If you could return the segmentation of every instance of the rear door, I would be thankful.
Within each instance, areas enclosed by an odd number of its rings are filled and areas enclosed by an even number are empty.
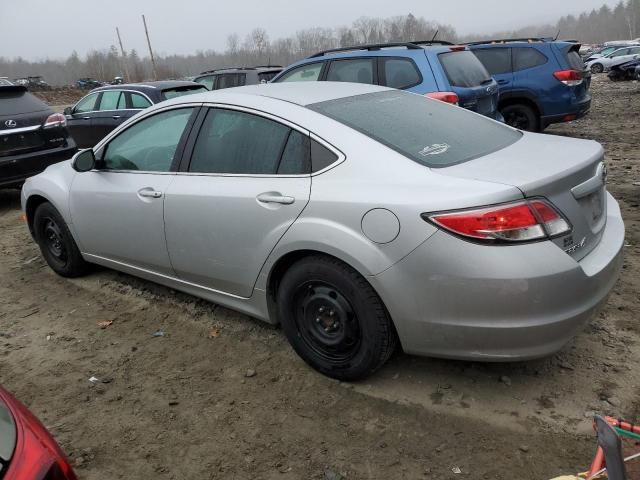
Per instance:
[[[94,92],[84,97],[73,107],[71,115],[67,115],[67,127],[69,131],[79,148],[89,148],[95,145],[91,131],[93,118],[97,112],[97,103],[101,92]]]
[[[271,251],[308,203],[311,186],[308,133],[264,113],[231,109],[210,109],[203,122],[191,154],[188,147],[184,156],[191,162],[182,168],[169,188],[165,200],[165,230],[171,263],[180,279],[240,297],[250,297],[260,270]]]
[[[446,88],[459,96],[459,106],[492,118],[496,118],[499,95],[499,90],[497,82],[493,80],[479,59],[469,50],[455,50],[439,54],[438,58],[449,84]]]
[[[514,80],[512,58],[512,49],[509,47],[492,47],[488,48],[474,48],[472,51],[485,67],[489,73],[497,82],[501,92],[507,92],[513,89],[513,82]]]

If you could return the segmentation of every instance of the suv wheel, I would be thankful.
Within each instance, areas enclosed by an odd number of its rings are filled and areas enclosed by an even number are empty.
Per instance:
[[[89,266],[84,260],[64,220],[57,210],[49,203],[43,203],[36,210],[34,216],[34,227],[35,237],[43,256],[50,267],[58,274],[65,277],[77,277],[87,273]]]
[[[277,294],[277,305],[281,323],[285,334],[294,349],[307,364],[324,374],[337,379],[351,381],[367,377],[384,364],[395,350],[397,337],[387,312],[381,300],[367,281],[352,268],[334,258],[318,255],[305,258],[293,265],[287,272],[281,282]]]
[[[599,63],[594,63],[596,64],[592,64],[591,68],[590,68],[592,73],[597,74],[601,73],[605,70],[604,69],[603,65]]]
[[[523,104],[513,104],[505,107],[500,111],[505,119],[505,123],[517,129],[535,132],[539,131],[539,120],[535,111],[527,105]]]

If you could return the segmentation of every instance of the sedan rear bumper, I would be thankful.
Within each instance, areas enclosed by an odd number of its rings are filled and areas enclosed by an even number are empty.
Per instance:
[[[471,360],[498,361],[524,360],[546,356],[557,351],[578,332],[606,299],[621,272],[624,225],[617,202],[608,194],[607,224],[599,245],[580,261],[576,261],[554,244],[548,241],[516,246],[490,246],[474,244],[439,231],[396,265],[369,280],[381,296],[393,319],[405,352],[412,354]]]

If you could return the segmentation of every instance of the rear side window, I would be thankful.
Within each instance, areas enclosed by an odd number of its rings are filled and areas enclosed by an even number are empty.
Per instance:
[[[326,81],[347,82],[370,84],[374,84],[374,77],[373,73],[374,63],[373,59],[354,59],[352,60],[337,60],[330,63]]]
[[[228,74],[223,74],[219,75],[217,80],[216,89],[222,89],[236,87],[245,85],[245,74],[235,73]]]
[[[0,89],[0,115],[11,115],[41,111],[44,111],[50,109],[47,105],[31,94],[19,88],[13,89],[9,87],[7,90]],[[3,124],[0,130],[4,128]],[[95,102],[95,96],[93,98]]]
[[[298,67],[293,69],[285,74],[276,81],[278,82],[285,82],[308,81],[318,81],[322,68],[323,64],[321,61],[317,63],[309,64]]]
[[[475,55],[470,51],[455,51],[441,54],[440,53],[439,58],[451,86],[460,87],[475,87],[492,80],[485,68]]]
[[[135,109],[143,109],[147,108],[152,105],[151,104],[147,98],[140,94],[136,93],[131,93],[130,95],[132,108]]]
[[[546,56],[534,48],[513,48],[513,55],[514,71],[519,71],[531,68],[545,64],[548,60]]]
[[[290,128],[274,121],[255,115],[238,111],[219,109],[211,109],[207,114],[194,148],[189,171],[200,173],[259,174],[276,174],[285,145],[289,137]]]
[[[201,77],[195,80],[196,82],[201,84],[205,86],[208,90],[213,90],[215,78],[215,76],[209,76],[205,77]]]
[[[421,96],[396,90],[366,94],[313,104],[307,107],[346,125],[360,132],[419,163],[431,167],[444,167],[464,162],[502,149],[514,143],[523,135],[518,131],[465,110],[439,101],[426,99]]]
[[[309,173],[311,168],[310,165],[310,150],[309,137],[296,130],[291,130],[277,170],[278,174],[286,175],[301,174]]]
[[[390,88],[403,89],[419,84],[421,81],[421,76],[415,64],[410,59],[396,58],[383,59],[384,71],[384,84]]]
[[[317,172],[327,167],[332,164],[338,160],[338,156],[330,150],[318,142],[312,139],[311,144],[312,171]]]
[[[491,75],[503,74],[512,72],[511,48],[488,48],[486,49],[476,49],[472,51]]]

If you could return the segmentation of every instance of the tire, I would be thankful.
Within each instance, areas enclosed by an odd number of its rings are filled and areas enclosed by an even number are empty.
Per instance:
[[[596,74],[603,73],[604,71],[604,67],[602,64],[598,63],[595,63],[591,65],[590,69],[592,73]]]
[[[321,255],[314,255],[303,259],[291,266],[284,276],[278,288],[276,298],[279,315],[283,330],[292,347],[307,364],[327,376],[341,380],[350,381],[362,379],[372,374],[390,358],[397,345],[397,336],[389,316],[380,298],[366,280],[352,268],[336,259]]]
[[[540,130],[538,114],[529,106],[524,104],[509,104],[501,110],[501,113],[505,119],[505,123],[515,128],[533,132],[537,132]]]
[[[79,277],[89,272],[89,264],[83,259],[66,223],[58,211],[49,203],[42,203],[35,211],[33,224],[35,237],[44,258],[53,271],[64,277]]]

